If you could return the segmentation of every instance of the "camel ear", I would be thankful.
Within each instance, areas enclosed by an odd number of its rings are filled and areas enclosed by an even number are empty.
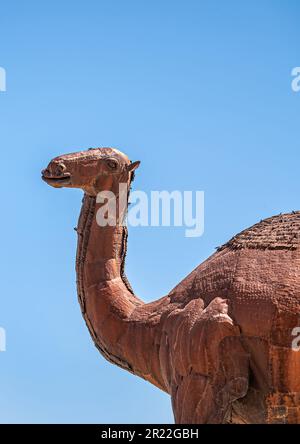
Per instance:
[[[132,172],[136,170],[139,166],[140,165],[140,161],[137,161],[133,162],[127,166],[127,170],[128,172]]]

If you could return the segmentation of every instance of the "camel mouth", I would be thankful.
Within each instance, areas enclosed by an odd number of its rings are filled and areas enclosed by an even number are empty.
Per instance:
[[[50,185],[61,185],[59,186],[68,185],[71,183],[71,175],[68,173],[66,173],[62,176],[58,177],[48,176],[42,175],[42,180],[43,180]]]

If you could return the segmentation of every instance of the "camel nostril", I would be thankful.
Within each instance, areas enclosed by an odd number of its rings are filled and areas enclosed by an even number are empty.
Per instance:
[[[61,164],[58,164],[56,168],[57,172],[59,175],[65,172],[66,171],[66,167],[63,163],[59,163]]]
[[[64,171],[66,170],[66,166],[62,163],[61,163],[58,165],[61,170]]]

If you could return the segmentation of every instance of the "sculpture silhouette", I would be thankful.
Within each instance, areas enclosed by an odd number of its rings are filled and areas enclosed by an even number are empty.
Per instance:
[[[117,225],[101,227],[97,224],[96,214],[101,205],[97,203],[96,196],[99,191],[108,190],[118,195],[119,183],[127,183],[129,188],[139,162],[131,163],[126,155],[112,148],[97,148],[54,158],[42,173],[45,181],[56,188],[65,187],[79,187],[85,192],[77,230],[78,242],[76,265],[78,295],[82,313],[96,347],[107,360],[130,372],[143,378],[171,395],[173,411],[176,423],[300,423],[300,353],[292,348],[293,329],[300,325],[300,251],[299,246],[300,212],[281,215],[264,220],[234,237],[191,273],[166,296],[154,302],[145,304],[134,294],[124,273],[127,238],[127,229],[121,225],[126,209],[117,213]]]

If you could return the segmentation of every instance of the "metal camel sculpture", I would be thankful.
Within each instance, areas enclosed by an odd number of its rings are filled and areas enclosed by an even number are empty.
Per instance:
[[[238,234],[194,270],[166,296],[154,302],[145,304],[134,294],[124,273],[127,238],[127,230],[122,224],[126,209],[118,213],[116,226],[98,226],[95,216],[101,205],[96,200],[97,192],[105,190],[118,194],[119,183],[126,183],[129,188],[139,162],[130,162],[127,156],[112,148],[97,148],[56,157],[42,173],[43,180],[54,187],[74,187],[84,189],[84,198],[77,229],[78,243],[76,264],[78,296],[83,316],[96,347],[107,360],[130,372],[143,378],[171,395],[175,421],[181,423],[300,423],[300,352],[291,347],[294,328],[300,325],[300,211],[271,217]]]

